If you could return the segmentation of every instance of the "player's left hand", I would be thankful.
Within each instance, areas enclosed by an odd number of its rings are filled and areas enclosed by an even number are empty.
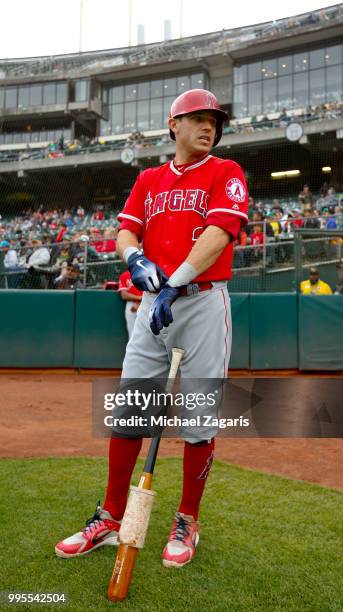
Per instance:
[[[177,298],[180,292],[180,288],[169,287],[167,283],[153,302],[149,312],[149,322],[151,330],[155,335],[159,334],[163,327],[168,327],[173,321],[171,306]]]

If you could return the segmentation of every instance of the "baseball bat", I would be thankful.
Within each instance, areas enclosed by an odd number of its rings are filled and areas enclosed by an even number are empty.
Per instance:
[[[107,596],[110,601],[121,601],[126,599],[131,581],[134,568],[139,549],[144,546],[144,535],[142,539],[143,543],[139,547],[135,546],[140,534],[138,534],[137,539],[132,535],[132,543],[120,543],[116,559],[108,587]],[[154,469],[162,432],[157,435],[152,437],[141,477],[137,489],[135,486],[136,493],[143,492],[140,490],[150,491],[153,496],[154,494],[151,490]],[[147,532],[149,519],[153,498],[151,496],[150,507],[148,512],[144,514],[145,507],[140,506],[139,494],[136,499],[134,499],[131,504],[129,499],[122,522],[122,527],[125,522],[129,525],[132,517],[139,516],[142,510],[145,525],[139,525],[139,531]],[[166,393],[171,392],[176,375],[182,358],[184,354],[184,350],[179,348],[173,348],[171,363],[166,386]]]

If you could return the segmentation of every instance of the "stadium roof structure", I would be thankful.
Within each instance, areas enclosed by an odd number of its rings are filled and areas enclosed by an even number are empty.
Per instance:
[[[333,34],[341,35],[343,22],[343,4],[337,4],[325,8],[270,22],[198,35],[131,47],[68,54],[26,58],[0,59],[0,83],[27,78],[32,82],[37,78],[41,79],[62,78],[77,78],[95,75],[100,78],[116,71],[149,65],[186,60],[202,60],[216,55],[233,56],[243,50],[247,55],[250,48],[255,48],[271,41],[275,41],[279,48],[283,40],[289,44],[289,38],[311,32],[315,39],[315,33],[327,27],[331,28]]]

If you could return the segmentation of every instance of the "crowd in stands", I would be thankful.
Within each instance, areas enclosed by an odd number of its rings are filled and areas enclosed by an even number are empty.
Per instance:
[[[272,263],[284,263],[293,257],[293,249],[286,248],[287,243],[293,242],[295,229],[331,229],[343,230],[343,193],[337,193],[334,187],[325,182],[316,197],[311,191],[309,186],[305,184],[299,194],[296,202],[280,204],[280,200],[275,199],[270,202],[257,201],[250,195],[249,200],[249,222],[246,227],[242,228],[235,244],[236,248],[236,259],[235,266],[240,267],[247,267],[262,260],[265,245],[272,245],[276,243],[282,245],[272,249],[267,249],[267,257],[273,252]]]
[[[28,210],[24,215],[0,221],[0,253],[8,287],[17,287],[19,282],[24,286],[32,286],[32,275],[35,275],[35,286],[41,288],[67,288],[68,281],[73,280],[73,285],[81,286],[81,275],[88,263],[112,260],[116,259],[116,249],[117,223],[116,216],[112,211],[108,216],[100,206],[91,214],[87,214],[81,205],[75,211],[57,209],[45,211],[43,207],[35,211]]]
[[[111,139],[107,140],[105,136],[92,138],[85,136],[71,140],[66,140],[62,135],[58,141],[48,144],[42,144],[42,147],[33,147],[28,143],[23,151],[18,145],[18,150],[0,151],[0,162],[11,162],[42,159],[58,159],[74,155],[94,154],[109,151],[121,150],[128,147],[140,149],[151,146],[159,147],[170,142],[169,136],[163,135],[148,138],[137,129],[126,138],[119,140],[111,141]]]
[[[92,212],[86,212],[81,204],[73,210],[48,210],[41,206],[38,210],[27,210],[20,216],[0,220],[0,263],[7,278],[7,286],[14,287],[27,275],[37,274],[41,288],[64,288],[69,282],[73,287],[81,285],[81,276],[83,285],[88,285],[85,270],[89,264],[118,260],[116,253],[116,239],[118,228],[116,213],[99,206]],[[294,239],[294,230],[298,228],[313,229],[332,229],[343,230],[343,194],[337,192],[331,184],[324,183],[316,197],[308,185],[304,185],[298,196],[296,201],[286,202],[275,199],[271,201],[256,201],[251,195],[249,199],[249,222],[246,227],[242,228],[235,244],[235,256],[234,267],[244,268],[257,264],[261,265],[262,259],[270,258],[271,247],[276,246],[273,250],[273,264],[282,264],[293,258],[293,249],[286,248]]]
[[[255,200],[253,196],[249,197],[249,223],[245,232],[251,238],[250,242],[255,245],[254,234],[263,234],[270,238],[275,238],[282,234],[292,237],[296,228],[319,229],[343,229],[343,193],[337,192],[333,186],[325,182],[316,197],[306,183],[298,195],[298,201],[291,204],[281,204],[280,199],[275,199],[270,203]],[[266,230],[262,232],[262,226],[266,226]]]
[[[128,146],[136,149],[140,149],[151,146],[160,147],[170,142],[169,136],[164,134],[158,136],[148,137],[138,130],[134,130],[128,137],[118,140],[111,140],[111,134],[90,138],[84,135],[72,140],[66,140],[62,134],[56,143],[42,144],[42,147],[32,147],[29,142],[23,151],[18,144],[18,150],[0,150],[0,162],[11,162],[40,159],[56,159],[76,155],[92,154],[109,151],[121,150]],[[302,109],[288,111],[284,109],[280,112],[276,112],[237,119],[232,119],[228,125],[224,127],[223,134],[249,133],[279,127],[286,128],[292,121],[309,122],[324,119],[332,119],[343,117],[343,102],[332,102],[314,107],[312,106]]]
[[[253,115],[238,119],[233,118],[230,122],[229,126],[224,127],[224,133],[229,134],[245,132],[245,133],[280,127],[286,128],[292,121],[309,122],[327,119],[336,119],[343,116],[343,102],[332,102],[315,106],[309,106],[305,108],[287,111],[285,107],[281,112],[273,112],[261,115]]]

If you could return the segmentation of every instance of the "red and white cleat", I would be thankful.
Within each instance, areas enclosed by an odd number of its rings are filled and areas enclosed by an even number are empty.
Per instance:
[[[70,558],[84,555],[101,546],[106,545],[118,545],[118,534],[120,527],[120,523],[114,520],[108,511],[102,509],[99,502],[98,502],[94,516],[86,522],[86,526],[82,531],[78,532],[58,543],[55,547],[55,552],[57,556],[64,558]]]
[[[193,516],[187,515],[176,511],[172,528],[167,545],[164,549],[162,556],[163,564],[166,567],[182,567],[191,561],[195,554],[197,545],[199,541],[199,524],[194,520]]]

